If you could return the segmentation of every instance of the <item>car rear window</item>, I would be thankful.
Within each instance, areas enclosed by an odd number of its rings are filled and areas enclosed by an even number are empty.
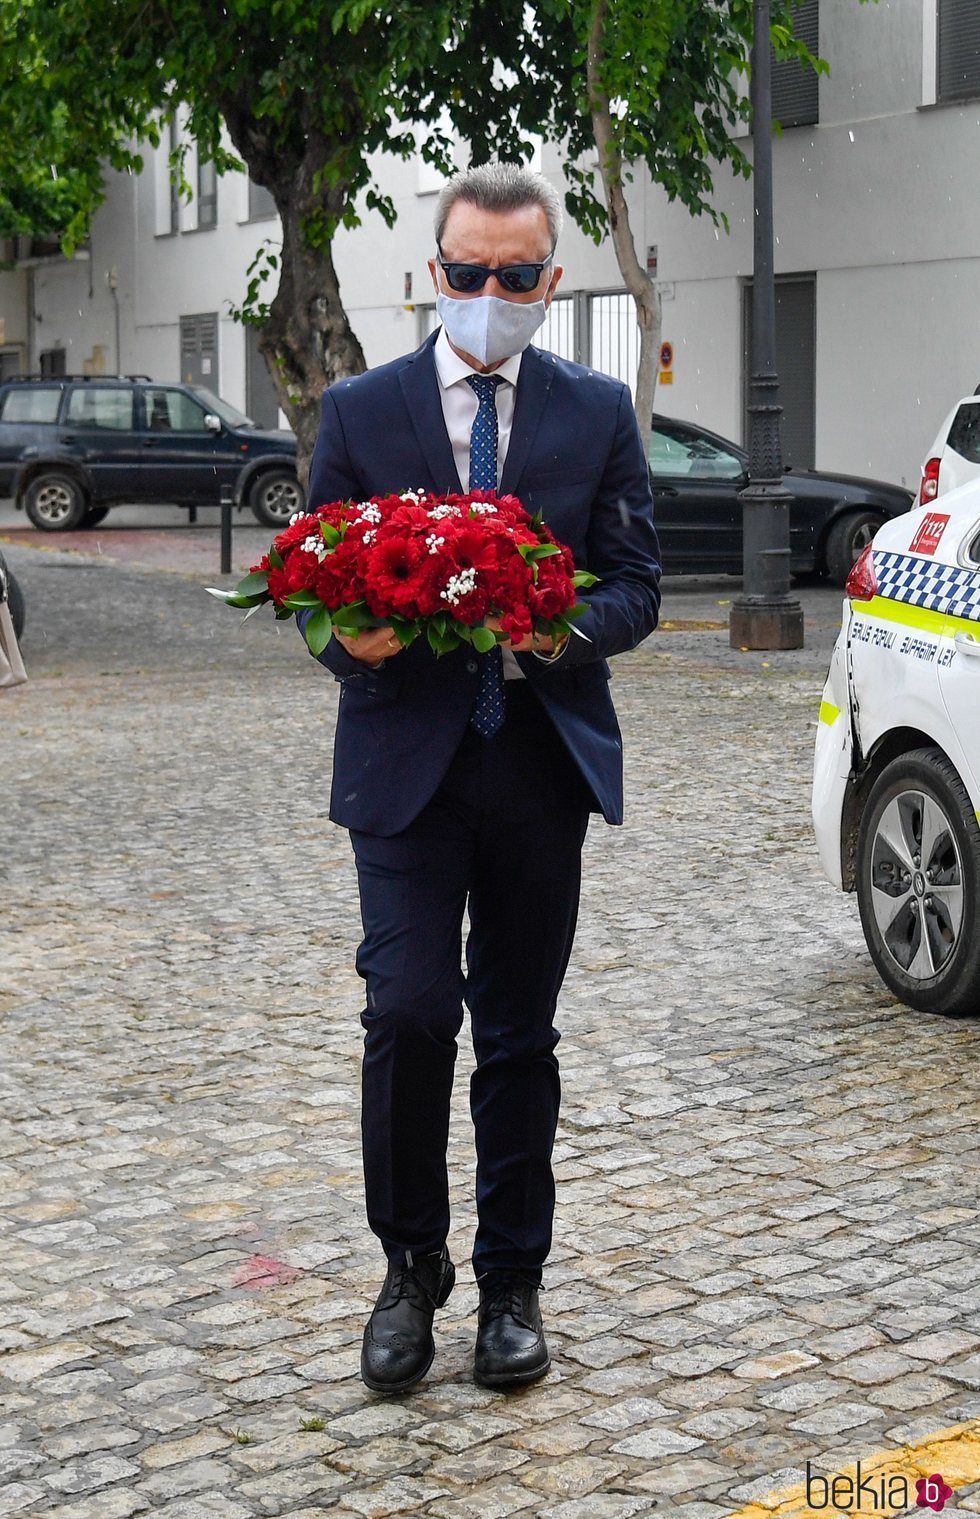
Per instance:
[[[949,432],[947,442],[948,446],[971,463],[980,463],[980,401],[964,403],[959,407]]]
[[[131,390],[122,388],[85,385],[72,390],[69,400],[67,418],[69,424],[78,427],[114,430],[132,430],[133,394]]]
[[[0,403],[0,420],[11,423],[52,423],[56,421],[62,389],[55,387],[42,387],[24,386],[9,390]]]

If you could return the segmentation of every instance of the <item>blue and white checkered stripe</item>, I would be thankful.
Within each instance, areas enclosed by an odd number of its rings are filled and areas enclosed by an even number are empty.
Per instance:
[[[928,558],[874,549],[873,554],[878,596],[967,619],[980,621],[980,572],[953,565],[938,563]]]

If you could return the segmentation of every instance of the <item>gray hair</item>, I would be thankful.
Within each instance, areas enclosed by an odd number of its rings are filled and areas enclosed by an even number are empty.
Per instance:
[[[547,220],[553,252],[562,228],[563,218],[560,197],[552,185],[541,175],[515,163],[489,162],[458,172],[450,178],[438,195],[434,218],[436,241],[440,247],[449,214],[454,204],[461,200],[491,212],[508,212],[537,204],[544,212]]]

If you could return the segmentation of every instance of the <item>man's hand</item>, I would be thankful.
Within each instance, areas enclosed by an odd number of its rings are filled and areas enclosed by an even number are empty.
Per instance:
[[[394,634],[390,626],[362,630],[357,637],[346,636],[335,629],[333,635],[351,657],[375,669],[386,659],[400,652],[403,646]]]

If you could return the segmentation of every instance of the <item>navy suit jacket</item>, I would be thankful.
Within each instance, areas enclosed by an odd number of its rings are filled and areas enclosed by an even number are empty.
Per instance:
[[[609,692],[607,657],[634,647],[656,627],[659,603],[659,549],[653,522],[649,476],[628,389],[618,381],[529,347],[522,360],[501,490],[516,495],[531,513],[539,511],[557,538],[570,546],[577,567],[589,569],[600,581],[585,596],[590,605],[560,658],[550,664],[531,654],[517,655],[522,670],[566,744],[607,822],[622,822],[622,739]],[[352,658],[334,638],[319,657],[341,683],[330,808],[330,818],[348,828],[387,837],[402,830],[419,814],[443,779],[466,729],[479,681],[478,656],[467,646],[437,659],[423,638],[373,670]],[[323,396],[321,423],[310,471],[309,506],[423,487],[438,494],[462,490],[443,416],[432,337],[410,355],[329,388]],[[302,628],[310,613],[297,616]]]

